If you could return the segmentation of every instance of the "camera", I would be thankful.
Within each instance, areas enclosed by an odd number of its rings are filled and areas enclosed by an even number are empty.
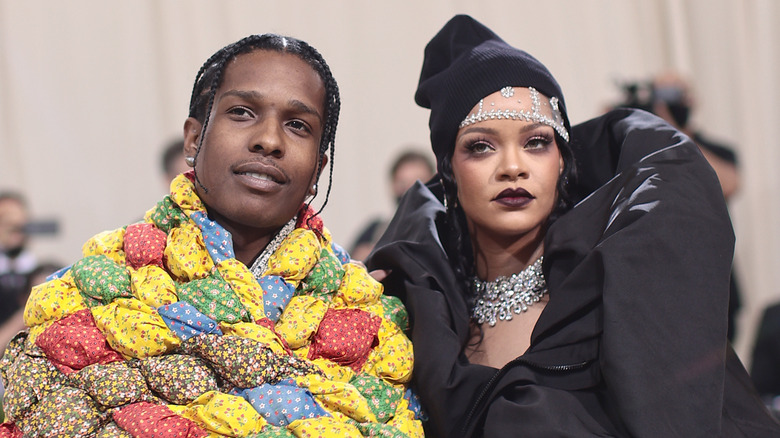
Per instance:
[[[632,82],[625,82],[619,84],[624,96],[624,100],[615,106],[641,109],[656,114],[657,112],[657,105],[664,105],[668,110],[678,127],[682,127],[686,126],[690,115],[690,107],[686,100],[686,92],[682,87],[675,85],[663,85],[657,86],[651,81],[636,81]]]

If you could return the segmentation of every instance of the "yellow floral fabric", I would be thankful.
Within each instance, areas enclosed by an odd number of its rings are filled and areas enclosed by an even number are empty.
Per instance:
[[[210,219],[194,188],[191,174],[182,174],[171,183],[171,193],[147,213],[143,223],[97,234],[83,246],[84,258],[33,290],[23,314],[29,329],[13,339],[0,362],[0,370],[6,389],[3,405],[8,418],[3,430],[17,430],[26,436],[235,437],[383,436],[414,437],[423,435],[416,399],[407,388],[413,366],[412,345],[404,333],[406,313],[400,304],[383,295],[382,286],[349,260],[311,210],[301,209],[296,227],[269,258],[267,271],[257,278],[233,255],[231,235]],[[91,334],[84,338],[78,329],[63,329],[59,321],[77,319]]]

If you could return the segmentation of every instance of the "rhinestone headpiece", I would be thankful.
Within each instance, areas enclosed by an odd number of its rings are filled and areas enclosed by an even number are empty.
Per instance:
[[[520,120],[545,124],[556,130],[560,136],[568,142],[569,140],[569,134],[564,126],[563,119],[558,104],[558,97],[550,97],[549,104],[551,115],[542,114],[542,103],[540,98],[540,94],[534,87],[528,87],[531,100],[531,111],[513,109],[509,110],[495,109],[484,111],[484,99],[480,99],[477,112],[469,115],[460,123],[459,128],[480,122],[495,119],[499,120],[503,119]],[[500,90],[502,96],[507,99],[512,98],[515,94],[514,87],[506,86]]]

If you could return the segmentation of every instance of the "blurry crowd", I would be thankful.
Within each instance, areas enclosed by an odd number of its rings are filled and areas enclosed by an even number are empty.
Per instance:
[[[28,248],[31,224],[27,204],[23,195],[16,192],[7,191],[0,193],[0,341],[4,346],[16,332],[25,328],[22,316],[24,306],[32,286],[43,282],[48,275],[62,267],[57,262],[41,262]]]
[[[4,191],[0,193],[0,344],[4,348],[14,335],[25,328],[23,317],[24,306],[32,287],[43,282],[47,276],[62,267],[56,262],[40,261],[28,247],[29,238],[33,227],[25,197],[20,192]],[[0,394],[2,394],[2,382],[0,382]],[[4,417],[0,411],[0,418]]]

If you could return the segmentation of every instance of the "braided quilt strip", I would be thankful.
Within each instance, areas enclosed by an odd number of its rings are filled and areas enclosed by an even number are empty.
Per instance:
[[[0,362],[0,373],[6,388],[4,406],[8,421],[0,427],[0,436],[141,437],[423,436],[418,403],[406,386],[412,374],[412,347],[404,332],[408,316],[398,300],[382,294],[382,286],[350,261],[345,251],[331,241],[330,234],[310,209],[301,209],[296,227],[269,259],[267,271],[258,279],[234,255],[230,233],[209,218],[193,187],[191,174],[183,174],[171,183],[171,194],[146,214],[144,222],[96,235],[83,246],[83,258],[33,290],[23,314],[29,329],[12,340]]]

